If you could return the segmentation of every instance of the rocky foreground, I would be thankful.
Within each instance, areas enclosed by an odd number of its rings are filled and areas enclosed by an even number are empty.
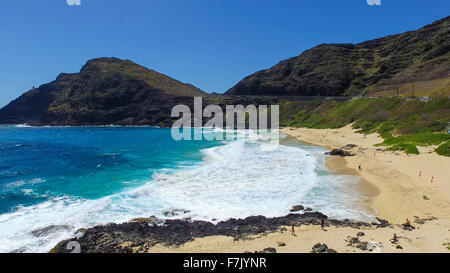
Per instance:
[[[381,228],[389,226],[388,222],[380,219],[375,223],[370,223],[357,222],[346,220],[342,221],[330,219],[325,215],[319,212],[306,212],[302,214],[290,214],[284,217],[268,218],[261,216],[252,216],[245,219],[231,219],[214,224],[209,222],[201,221],[179,220],[162,220],[155,217],[134,219],[132,221],[120,224],[110,224],[103,226],[98,226],[85,230],[80,230],[75,238],[69,239],[59,243],[51,252],[54,253],[65,253],[72,252],[72,248],[68,246],[69,242],[79,242],[81,253],[140,253],[149,252],[151,248],[157,245],[162,245],[174,247],[180,246],[197,238],[202,238],[210,236],[220,235],[232,237],[235,241],[244,240],[250,236],[257,235],[262,235],[282,229],[287,226],[316,225],[321,225],[323,219],[326,226],[359,228],[364,227],[368,227]]]

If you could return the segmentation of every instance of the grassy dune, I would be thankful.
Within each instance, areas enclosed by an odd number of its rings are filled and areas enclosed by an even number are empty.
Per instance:
[[[383,137],[384,141],[380,146],[387,146],[389,150],[399,150],[414,154],[420,153],[416,146],[426,146],[437,145],[436,153],[450,157],[450,134],[446,133],[450,122],[450,98],[434,99],[427,102],[416,99],[412,100],[397,98],[360,98],[343,102],[328,100],[300,101],[296,102],[288,101],[282,101],[280,107],[280,125],[285,126],[314,128],[318,129],[325,128],[339,128],[352,123],[354,128],[359,129],[358,132],[368,134],[377,132]]]

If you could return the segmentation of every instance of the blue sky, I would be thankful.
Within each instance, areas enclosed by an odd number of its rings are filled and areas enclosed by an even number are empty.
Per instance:
[[[54,80],[60,72],[77,72],[87,60],[98,57],[113,56],[131,60],[182,81],[191,83],[208,92],[224,92],[244,77],[258,70],[267,68],[286,58],[299,55],[303,51],[320,43],[349,42],[354,43],[418,28],[449,15],[450,0],[381,0],[381,6],[369,6],[365,0],[216,0],[81,0],[81,6],[68,6],[65,0],[2,0],[0,10],[0,108],[30,88]]]

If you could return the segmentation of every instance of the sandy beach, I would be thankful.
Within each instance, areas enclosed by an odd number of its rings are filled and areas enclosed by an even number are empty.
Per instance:
[[[374,213],[380,218],[388,221],[393,225],[383,228],[363,227],[359,229],[347,227],[327,227],[325,231],[318,226],[303,225],[296,228],[294,237],[290,231],[291,227],[280,227],[279,231],[268,234],[254,236],[245,240],[234,241],[232,237],[218,236],[200,238],[179,247],[170,247],[159,245],[152,248],[150,252],[208,252],[231,253],[262,251],[267,248],[275,248],[277,252],[310,252],[316,243],[324,243],[338,252],[368,252],[349,244],[350,237],[355,238],[360,231],[365,234],[359,237],[360,242],[370,242],[377,246],[370,252],[439,252],[450,253],[450,164],[450,158],[437,155],[433,151],[435,147],[420,148],[420,155],[410,155],[400,152],[392,152],[374,145],[382,142],[382,138],[375,134],[365,136],[356,132],[349,126],[338,129],[324,129],[284,128],[281,132],[297,138],[303,142],[331,149],[339,149],[349,144],[357,145],[348,151],[356,155],[351,157],[328,157],[326,166],[335,172],[359,175],[363,178],[359,189],[370,198],[370,204],[375,209]],[[408,218],[415,229],[411,231],[404,230],[401,225]],[[393,244],[389,241],[395,232],[399,238],[398,243]],[[357,168],[362,166],[362,172]]]
[[[385,151],[384,147],[378,147],[374,146],[384,141],[376,133],[365,136],[356,132],[349,126],[339,129],[323,129],[285,128],[281,132],[296,137],[301,141],[325,147],[329,149],[338,149],[352,143],[358,146],[350,150],[356,155],[352,157],[339,158],[343,162],[341,166],[352,170],[380,190],[372,203],[378,211],[377,216],[396,224],[403,223],[406,218],[425,217],[450,218],[450,173],[448,169],[450,165],[450,158],[437,155],[434,151],[435,147],[419,148],[421,155],[410,155],[400,152]],[[334,168],[329,162],[327,166],[333,169],[339,168],[339,164],[335,164]],[[357,171],[360,164],[363,171]],[[421,170],[423,175],[418,176]],[[430,180],[434,177],[433,184]]]

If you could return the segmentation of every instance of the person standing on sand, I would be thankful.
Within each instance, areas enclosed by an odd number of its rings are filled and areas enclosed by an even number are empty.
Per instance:
[[[321,219],[321,230],[324,230],[325,228],[325,220],[323,219]]]
[[[431,181],[432,184],[434,181],[434,176],[432,176]]]
[[[296,236],[295,233],[295,227],[296,226],[292,225],[291,232],[292,236]]]
[[[419,178],[421,178],[422,174],[422,170],[420,170],[419,173]]]

